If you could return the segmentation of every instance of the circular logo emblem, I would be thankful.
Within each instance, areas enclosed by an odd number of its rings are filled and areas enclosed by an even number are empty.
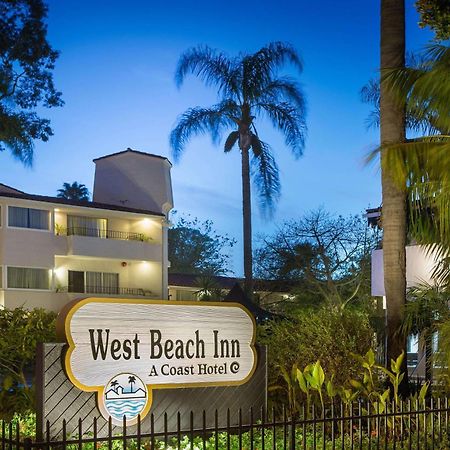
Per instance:
[[[122,422],[124,417],[127,422],[131,421],[141,414],[148,402],[148,391],[146,386],[138,376],[130,373],[122,373],[112,378],[105,387],[103,396],[104,406],[107,412],[115,422]]]

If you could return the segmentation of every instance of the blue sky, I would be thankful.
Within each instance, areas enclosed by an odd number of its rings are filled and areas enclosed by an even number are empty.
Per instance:
[[[308,102],[308,135],[304,156],[296,161],[286,148],[280,135],[265,124],[259,127],[260,136],[272,145],[281,172],[282,196],[272,222],[262,220],[254,200],[254,234],[269,233],[285,219],[297,218],[307,211],[321,207],[338,214],[361,214],[367,206],[379,206],[381,194],[379,170],[375,167],[364,167],[364,155],[378,143],[378,130],[366,130],[365,120],[370,108],[359,101],[359,89],[376,73],[379,63],[379,0],[266,1],[260,0],[218,2],[174,0],[170,2],[132,0],[128,2],[109,0],[49,0],[49,41],[61,52],[54,74],[56,84],[66,103],[63,108],[41,111],[51,119],[55,134],[48,143],[36,143],[35,162],[32,169],[25,168],[6,153],[0,153],[1,174],[0,181],[31,193],[54,195],[63,182],[79,181],[92,189],[94,170],[93,158],[130,148],[168,156],[171,160],[168,137],[178,115],[191,106],[206,106],[216,101],[215,93],[191,77],[178,91],[172,79],[179,55],[186,49],[200,43],[232,53],[242,51],[253,52],[268,42],[278,40],[291,42],[301,54],[305,67],[300,79]],[[175,209],[182,213],[213,221],[217,230],[236,238],[239,242],[233,253],[235,273],[241,274],[241,193],[239,153],[225,154],[206,137],[192,139],[180,161],[172,169]],[[417,27],[418,18],[411,0],[407,0],[407,45],[410,50],[418,49],[431,38],[431,34]]]

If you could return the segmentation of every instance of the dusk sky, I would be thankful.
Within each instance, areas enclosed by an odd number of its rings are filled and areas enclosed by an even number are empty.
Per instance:
[[[258,130],[263,140],[271,144],[281,172],[282,196],[272,221],[263,221],[254,200],[254,235],[271,232],[284,220],[299,217],[307,211],[320,207],[337,214],[362,214],[366,207],[379,205],[381,197],[380,176],[377,166],[364,167],[364,155],[378,143],[378,130],[367,130],[365,121],[370,109],[359,100],[359,89],[376,74],[379,63],[379,0],[265,1],[179,1],[50,0],[49,4],[49,42],[61,53],[54,72],[56,87],[63,92],[64,107],[40,112],[51,119],[55,134],[48,143],[36,142],[34,167],[25,168],[7,153],[0,153],[1,182],[31,193],[54,196],[64,182],[79,181],[92,190],[95,158],[128,148],[163,155],[172,159],[167,139],[178,115],[191,106],[207,106],[216,102],[215,92],[191,77],[179,90],[175,86],[173,75],[179,55],[189,47],[204,43],[235,55],[239,51],[254,52],[269,41],[285,41],[294,45],[304,60],[304,72],[299,76],[308,102],[307,124],[309,129],[304,156],[296,161],[285,146],[282,137],[267,124],[260,125]],[[175,210],[204,220],[212,218],[216,229],[237,239],[239,243],[234,250],[234,269],[237,276],[242,274],[240,157],[237,149],[225,156],[222,146],[213,146],[209,138],[201,137],[191,141],[180,161],[172,170]],[[407,0],[407,44],[410,51],[419,49],[432,37],[430,32],[418,28],[418,18],[412,0]]]

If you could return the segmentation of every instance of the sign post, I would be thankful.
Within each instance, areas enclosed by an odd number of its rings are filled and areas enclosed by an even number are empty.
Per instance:
[[[255,371],[257,362],[255,346],[255,324],[253,316],[240,304],[227,303],[156,301],[108,298],[87,298],[67,305],[58,318],[58,331],[69,345],[64,358],[64,367],[68,378],[79,390],[96,393],[98,409],[106,420],[110,418],[115,425],[122,425],[124,416],[128,425],[136,424],[139,414],[142,420],[151,409],[153,390],[213,386],[237,386],[248,382]]]

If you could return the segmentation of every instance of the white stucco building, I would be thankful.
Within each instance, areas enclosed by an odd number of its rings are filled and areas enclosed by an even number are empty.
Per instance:
[[[173,205],[172,191],[170,174],[171,164],[166,158],[129,149],[94,160],[96,167],[93,197],[93,202],[81,202],[24,193],[11,187],[0,184],[0,304],[11,309],[22,305],[28,308],[39,307],[57,311],[74,297],[87,296],[102,296],[139,297],[145,299],[168,299],[167,216]]]

